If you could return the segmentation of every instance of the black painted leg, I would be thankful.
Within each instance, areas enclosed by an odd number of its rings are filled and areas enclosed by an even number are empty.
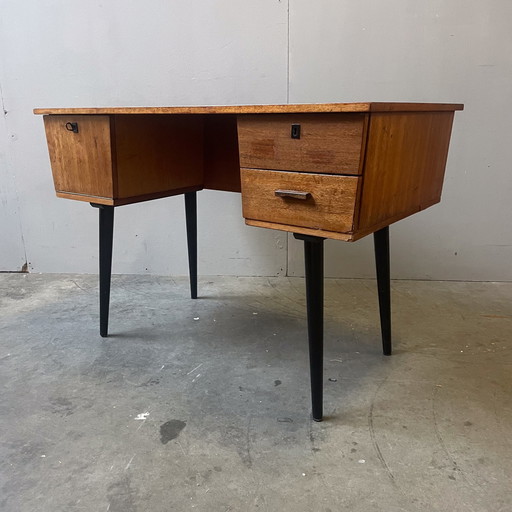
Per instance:
[[[376,266],[380,315],[383,350],[384,355],[391,355],[392,351],[391,324],[391,309],[390,286],[390,263],[389,240],[389,226],[378,231],[374,232],[374,241]]]
[[[310,368],[312,407],[312,416],[315,421],[322,421],[323,413],[323,303],[324,299],[323,238],[298,234],[294,234],[295,238],[304,240],[306,285],[307,309]]]
[[[184,193],[185,199],[186,222],[188,250],[189,272],[190,280],[191,298],[196,300],[197,296],[197,193],[195,192]]]
[[[100,298],[100,335],[107,338],[108,332],[109,306],[110,293],[111,275],[113,237],[114,211],[114,206],[100,205],[91,203],[90,205],[99,209],[99,276]]]

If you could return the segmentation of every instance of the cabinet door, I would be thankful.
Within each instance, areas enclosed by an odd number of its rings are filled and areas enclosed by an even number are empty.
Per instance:
[[[112,198],[114,193],[113,186],[113,173],[111,140],[110,117],[101,115],[46,115],[44,121],[56,193],[73,194],[105,198]]]

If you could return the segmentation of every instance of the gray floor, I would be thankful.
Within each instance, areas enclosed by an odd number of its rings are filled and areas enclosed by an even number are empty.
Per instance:
[[[113,276],[111,337],[102,340],[98,334],[96,276],[63,275],[1,274],[0,279],[0,430],[0,510],[5,511],[322,511],[512,511],[512,283],[393,282],[395,353],[390,359],[380,354],[375,282],[363,280],[326,280],[325,422],[316,424],[309,419],[309,392],[303,280],[294,278],[217,278],[200,280],[200,301],[189,300],[187,280],[164,277]]]

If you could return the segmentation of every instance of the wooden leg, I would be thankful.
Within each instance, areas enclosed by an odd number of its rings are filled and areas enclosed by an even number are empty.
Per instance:
[[[294,234],[295,238],[304,240],[306,285],[307,311],[310,369],[312,405],[312,414],[314,421],[322,421],[323,415],[323,324],[324,280],[323,261],[324,257],[323,248],[323,238],[313,236]]]
[[[100,334],[103,338],[108,336],[109,305],[111,281],[112,252],[113,242],[114,208],[113,206],[94,204],[90,205],[99,209],[99,272],[100,302]]]
[[[197,193],[195,192],[184,193],[185,199],[186,225],[187,233],[188,256],[191,296],[192,300],[197,298]]]
[[[389,227],[386,227],[374,233],[374,241],[376,265],[379,303],[383,351],[384,355],[391,355],[392,351],[391,322],[390,274],[390,263],[389,240]]]

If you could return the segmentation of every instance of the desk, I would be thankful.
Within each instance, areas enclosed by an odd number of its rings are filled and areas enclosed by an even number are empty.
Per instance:
[[[355,241],[373,232],[374,236],[383,351],[385,355],[391,355],[391,324],[389,254],[389,225],[440,201],[454,112],[464,107],[457,104],[367,103],[337,103],[331,104],[229,106],[205,107],[69,108],[37,109],[33,113],[43,115],[56,193],[58,197],[86,201],[99,209],[100,313],[100,334],[107,337],[111,272],[114,207],[184,193],[192,299],[197,297],[197,190],[208,189],[242,192],[242,216],[248,225],[287,231],[304,241],[313,420],[321,421],[323,380],[323,240]]]

